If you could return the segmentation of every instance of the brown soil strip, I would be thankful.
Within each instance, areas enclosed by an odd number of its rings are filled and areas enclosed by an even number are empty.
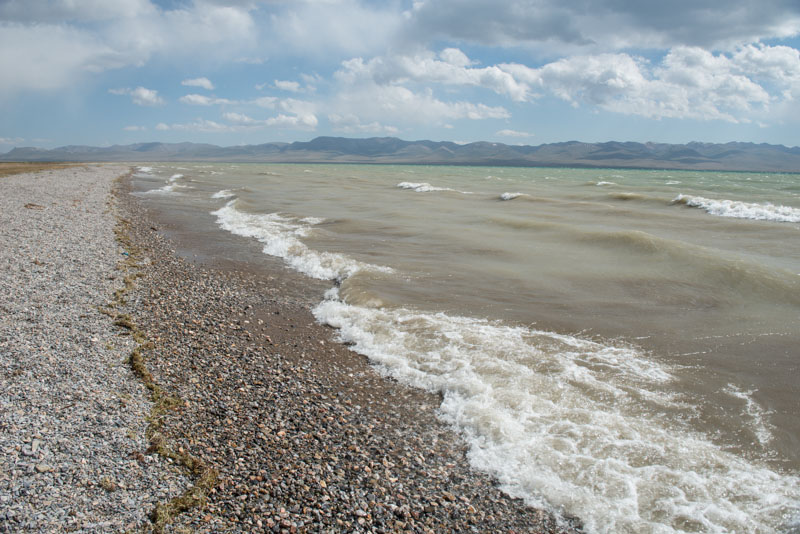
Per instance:
[[[0,177],[17,174],[37,172],[47,170],[55,170],[68,168],[77,166],[86,167],[85,163],[74,164],[68,163],[51,163],[17,162],[0,162]]]

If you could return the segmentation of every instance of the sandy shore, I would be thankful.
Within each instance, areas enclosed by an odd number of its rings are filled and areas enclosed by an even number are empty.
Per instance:
[[[464,442],[435,418],[439,398],[381,378],[362,357],[335,342],[335,332],[314,322],[308,304],[319,299],[319,288],[271,261],[254,268],[244,247],[241,257],[219,258],[191,238],[191,228],[147,210],[123,189],[117,193],[122,249],[111,233],[116,214],[106,209],[113,177],[128,169],[104,167],[1,178],[0,312],[0,531],[116,531],[153,528],[147,516],[159,502],[166,532],[574,532],[573,528],[500,492],[490,478],[469,469]],[[137,375],[125,361],[132,354],[141,360]],[[103,305],[112,318],[97,311]]]

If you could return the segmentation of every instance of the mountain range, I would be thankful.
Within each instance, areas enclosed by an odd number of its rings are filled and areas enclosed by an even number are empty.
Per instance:
[[[153,142],[103,147],[79,146],[65,146],[52,149],[30,148],[15,148],[0,156],[0,161],[109,161],[140,162],[181,161],[290,163],[373,163],[396,164],[527,166],[622,168],[782,172],[800,172],[800,147],[735,142],[720,144],[694,142],[683,144],[620,142],[586,143],[574,141],[533,146],[523,146],[484,142],[461,144],[451,142],[407,141],[392,137],[358,139],[337,137],[319,137],[307,142],[272,143],[223,147],[210,144]]]

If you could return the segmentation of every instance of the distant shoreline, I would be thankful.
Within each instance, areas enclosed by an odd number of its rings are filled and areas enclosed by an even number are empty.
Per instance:
[[[406,141],[395,138],[375,138],[361,139],[320,137],[308,142],[276,143],[222,147],[208,144],[188,143],[140,143],[107,147],[69,146],[52,149],[16,148],[0,156],[0,161],[55,162],[175,162],[317,164],[364,164],[480,166],[705,171],[732,172],[769,172],[800,173],[800,147],[746,143],[697,143],[679,144],[615,142],[597,143],[570,142],[528,146],[481,142],[465,144],[428,141]]]

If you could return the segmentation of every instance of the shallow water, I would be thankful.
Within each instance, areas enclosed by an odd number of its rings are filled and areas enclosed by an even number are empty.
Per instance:
[[[798,412],[800,341],[800,176],[781,174],[455,167],[213,164],[154,164],[138,172],[136,186],[145,201],[167,206],[195,206],[228,232],[261,241],[266,254],[282,258],[288,266],[314,278],[331,280],[332,289],[314,311],[318,320],[340,328],[340,336],[390,376],[443,394],[442,417],[458,427],[471,443],[472,464],[497,476],[509,493],[583,518],[590,532],[797,532],[800,506],[800,418]]]

